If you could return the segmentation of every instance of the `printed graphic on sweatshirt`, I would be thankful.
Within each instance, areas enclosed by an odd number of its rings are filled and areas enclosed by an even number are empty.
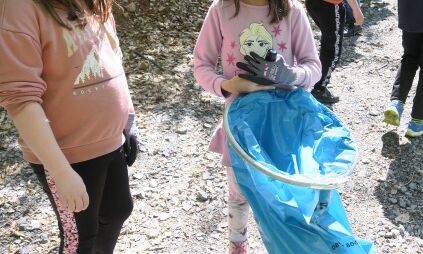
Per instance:
[[[251,23],[248,27],[241,31],[239,38],[239,51],[242,56],[249,55],[252,51],[264,58],[268,50],[272,48],[273,43],[273,39],[272,35],[265,27],[262,23]],[[234,52],[238,50],[237,49],[238,44],[234,41],[230,41],[230,50],[227,54],[225,60],[227,65],[235,67],[232,74],[235,76],[242,72],[236,67],[236,62],[244,60],[242,59],[237,60],[236,56],[239,56],[239,54]]]
[[[273,39],[271,33],[267,30],[263,24],[259,23],[252,23],[249,27],[243,30],[240,35],[240,53],[245,56],[246,55],[250,55],[250,52],[253,52],[264,58],[268,50],[272,48],[273,43]]]
[[[240,55],[236,52],[239,45],[239,51],[242,56],[248,55],[252,52],[254,52],[265,59],[266,54],[269,49],[276,49],[280,53],[284,52],[287,48],[287,44],[282,41],[283,35],[283,31],[280,23],[274,25],[268,29],[261,23],[254,22],[256,23],[251,23],[248,27],[241,31],[239,38],[239,42],[233,41],[229,41],[229,46],[230,50],[226,54],[224,59],[227,65],[235,67],[233,73],[235,76],[242,72],[236,66],[236,62],[244,60],[236,58]]]
[[[103,63],[106,61],[120,61],[121,57],[121,53],[118,45],[117,38],[106,29],[105,25],[102,25],[97,22],[92,22],[83,29],[71,25],[72,30],[70,30],[63,28],[63,37],[67,47],[67,56],[71,57],[78,52],[79,49],[87,50],[87,45],[92,47],[90,51],[86,54],[85,59],[80,72],[75,78],[74,85],[75,86],[74,95],[80,95],[92,93],[104,87],[104,85],[97,86],[95,81],[101,79],[104,75],[104,68]],[[106,59],[106,57],[110,58],[110,53],[105,51],[111,48],[117,57],[110,59]],[[99,37],[101,41],[97,41]]]

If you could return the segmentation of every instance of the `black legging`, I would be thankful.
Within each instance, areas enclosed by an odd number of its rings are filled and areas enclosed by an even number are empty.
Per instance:
[[[412,85],[415,76],[418,68],[420,67],[419,77],[411,115],[413,118],[423,120],[423,33],[412,33],[403,31],[402,38],[402,45],[404,49],[404,53],[393,86],[391,96],[391,100],[399,100],[404,103],[405,103]]]
[[[133,204],[129,189],[128,174],[126,162],[122,148],[120,148],[113,152],[88,161],[72,164],[72,168],[80,175],[84,182],[89,196],[89,205],[87,209],[78,213],[72,213],[64,211],[57,203],[57,199],[55,196],[55,186],[50,177],[44,170],[42,165],[31,164],[32,167],[49,199],[57,217],[61,240],[59,253],[65,252],[86,254],[97,253],[112,254],[124,222],[129,216],[133,208]]]
[[[309,14],[321,31],[320,50],[320,55],[319,55],[322,66],[322,78],[313,86],[318,89],[324,87],[329,83],[332,71],[334,70],[340,59],[342,52],[343,33],[345,22],[345,8],[343,3],[336,5],[320,0],[306,0],[305,3],[306,8]]]

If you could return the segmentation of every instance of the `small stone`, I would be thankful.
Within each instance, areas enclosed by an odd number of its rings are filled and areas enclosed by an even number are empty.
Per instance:
[[[28,245],[23,247],[22,247],[19,252],[19,254],[28,254],[32,253],[33,249],[34,248],[30,245]]]
[[[372,116],[377,116],[381,113],[377,112],[379,111],[374,110],[370,111],[369,115]]]
[[[409,210],[414,211],[417,209],[418,205],[416,204],[412,204],[409,206]]]
[[[169,213],[161,213],[159,216],[159,220],[162,221],[167,220],[169,217],[170,219],[170,217]]]
[[[182,205],[182,209],[186,211],[188,211],[192,208],[192,204],[191,203],[186,201],[187,202],[183,202]]]
[[[365,164],[369,164],[370,162],[368,159],[364,158],[363,160],[362,158],[362,163]]]
[[[136,4],[133,2],[132,2],[126,6],[126,9],[130,12],[135,12],[136,10]]]
[[[209,198],[208,194],[207,193],[203,191],[199,191],[197,194],[196,199],[197,201],[204,202],[208,200]]]
[[[146,234],[150,239],[153,238],[157,238],[155,237],[159,236],[160,232],[157,228],[153,228],[149,230],[146,233]]]
[[[403,208],[405,208],[407,205],[406,201],[402,199],[399,201],[399,206]]]
[[[210,173],[207,171],[205,171],[202,176],[203,181],[204,180],[206,180],[210,179]]]
[[[393,229],[391,230],[393,238],[397,238],[400,234],[400,231],[397,229]]]
[[[416,187],[416,183],[413,182],[409,184],[409,188],[413,190],[416,189],[417,185]]]
[[[144,175],[143,173],[137,173],[133,175],[133,178],[136,179],[142,179]]]
[[[404,213],[402,214],[401,214],[395,218],[396,223],[397,222],[408,223],[410,221],[410,217],[409,213]]]
[[[132,196],[135,197],[139,197],[140,199],[144,199],[146,196],[145,191],[139,188],[138,189],[131,191]]]
[[[395,204],[399,201],[395,198],[389,198],[389,201],[393,204]]]
[[[144,62],[140,62],[138,66],[141,71],[145,71],[149,69],[149,67],[148,63]]]
[[[177,134],[181,134],[182,135],[187,133],[188,132],[187,128],[183,127],[181,128],[180,128],[177,130],[176,131]]]
[[[149,183],[150,187],[152,188],[156,188],[158,185],[157,181],[155,179],[151,179]]]
[[[32,230],[39,229],[41,228],[41,222],[38,220],[33,220],[30,225]]]

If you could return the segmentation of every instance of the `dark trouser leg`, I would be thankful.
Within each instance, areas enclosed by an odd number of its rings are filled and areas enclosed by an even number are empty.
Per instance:
[[[85,183],[90,202],[87,209],[79,213],[70,213],[63,209],[58,201],[54,183],[49,175],[44,170],[43,166],[31,164],[44,189],[48,196],[58,219],[61,241],[59,253],[71,253],[90,254],[94,252],[94,247],[100,231],[103,231],[102,235],[106,234],[114,236],[119,233],[120,228],[113,228],[113,230],[105,231],[100,230],[99,224],[101,220],[98,215],[102,213],[102,203],[106,187],[105,187],[110,169],[115,167],[115,160],[121,159],[122,149],[91,160],[79,163],[72,164],[72,168],[79,174]],[[129,205],[124,206],[123,202],[128,200],[126,196],[121,198],[121,203],[122,207],[111,207],[120,211],[125,215],[114,212],[117,221],[121,221],[123,217],[128,216],[128,211],[123,211],[123,207],[130,207],[132,210],[132,200]],[[104,251],[99,253],[113,253],[113,249],[116,241],[103,248]],[[127,188],[128,183],[125,185],[118,185],[114,186],[116,193],[123,193],[119,190]],[[121,172],[126,175],[127,181],[127,170],[126,165],[122,164]],[[105,249],[112,246],[112,249]]]
[[[343,1],[345,8],[346,15],[345,24],[348,26],[353,26],[355,22],[355,20],[352,9],[346,0]],[[357,4],[360,5],[360,1],[358,0],[357,0]]]
[[[420,45],[419,66],[420,66],[419,79],[416,90],[416,94],[413,101],[413,106],[411,114],[412,117],[416,119],[423,120],[423,33],[419,33],[418,36],[418,41]]]
[[[345,19],[345,9],[343,4],[335,5],[319,0],[306,0],[306,9],[316,24],[321,29],[320,53],[319,57],[322,64],[322,76],[320,81],[316,83],[314,87],[317,89],[324,87],[329,83],[332,71],[335,69],[336,65],[339,61],[342,53],[342,48],[343,34]]]
[[[402,40],[402,44],[404,49],[404,53],[394,82],[392,91],[391,96],[391,100],[398,100],[405,103],[412,85],[416,72],[419,66],[419,58],[423,51],[421,48],[422,39],[418,37],[422,37],[422,34],[410,33],[403,31]]]
[[[129,188],[128,173],[126,162],[123,151],[122,149],[119,154],[114,159],[110,165],[104,187],[103,195],[99,215],[99,229],[95,244],[95,254],[112,254],[121,230],[123,224],[132,212],[133,207],[133,203]]]
[[[413,106],[412,110],[411,117],[415,119],[423,120],[423,64],[421,64],[420,67],[419,79],[415,97],[414,96]]]

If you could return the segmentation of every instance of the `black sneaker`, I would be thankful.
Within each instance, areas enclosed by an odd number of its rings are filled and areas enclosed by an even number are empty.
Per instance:
[[[352,37],[358,35],[362,31],[362,27],[360,25],[356,25],[352,24],[353,25],[347,25],[344,31],[344,37]]]
[[[339,98],[338,96],[334,96],[326,87],[323,87],[318,89],[314,88],[311,92],[311,93],[316,99],[317,100],[322,103],[331,104],[338,102],[339,102]]]

